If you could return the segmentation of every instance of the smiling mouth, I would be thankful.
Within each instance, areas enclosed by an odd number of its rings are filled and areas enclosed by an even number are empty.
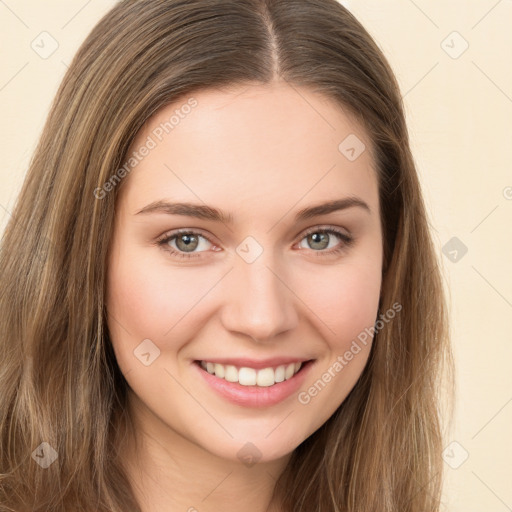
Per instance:
[[[298,362],[258,369],[247,367],[239,367],[232,365],[227,365],[205,361],[195,361],[195,363],[208,373],[220,379],[233,383],[237,383],[243,386],[264,387],[270,387],[280,383],[291,379],[307,365],[313,361],[308,359],[308,361]]]

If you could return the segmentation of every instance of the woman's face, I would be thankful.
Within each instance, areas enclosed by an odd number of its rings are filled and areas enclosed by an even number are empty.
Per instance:
[[[332,415],[354,386],[367,361],[371,343],[368,331],[376,321],[381,282],[382,250],[377,179],[370,154],[370,140],[360,126],[331,101],[311,91],[283,84],[203,91],[160,110],[139,133],[130,150],[133,168],[121,185],[109,261],[107,304],[110,333],[117,361],[133,392],[131,398],[144,428],[227,459],[247,461],[270,461],[290,453]],[[338,201],[340,208],[320,207]],[[342,202],[348,198],[358,199],[352,204]]]

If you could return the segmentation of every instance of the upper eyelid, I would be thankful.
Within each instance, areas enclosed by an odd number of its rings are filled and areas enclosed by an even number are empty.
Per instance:
[[[156,242],[174,239],[180,235],[190,234],[199,235],[207,240],[212,244],[216,245],[216,243],[212,240],[210,236],[204,234],[200,229],[196,228],[181,228],[177,230],[172,230],[165,233],[158,237],[157,238]]]

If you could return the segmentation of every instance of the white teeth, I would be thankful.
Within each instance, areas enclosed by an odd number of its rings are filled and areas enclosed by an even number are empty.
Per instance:
[[[285,366],[283,365],[276,367],[274,374],[274,379],[276,383],[283,382],[285,379]]]
[[[238,380],[241,385],[250,386],[256,385],[256,370],[251,368],[244,367],[240,368],[239,372]]]
[[[219,364],[216,363],[214,366],[214,372],[216,376],[223,378],[225,377],[225,370],[223,365]]]
[[[267,368],[259,370],[258,369],[257,376],[257,381],[256,383],[258,386],[267,387],[272,385],[275,384],[275,380],[274,371],[272,368]]]
[[[287,380],[293,376],[295,369],[295,364],[293,363],[291,363],[286,366],[285,375],[285,379]]]
[[[242,385],[247,386],[251,386],[268,387],[292,378],[302,367],[302,363],[298,362],[279,366],[274,368],[270,367],[258,370],[247,367],[238,368],[232,365],[225,365],[203,361],[200,362],[201,367],[211,374],[224,379],[229,382],[237,382]]]
[[[238,382],[238,371],[236,367],[231,365],[226,365],[225,368],[225,380],[226,380],[230,382]]]

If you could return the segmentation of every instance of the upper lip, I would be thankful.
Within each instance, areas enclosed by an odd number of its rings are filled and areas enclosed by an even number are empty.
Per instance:
[[[216,363],[224,365],[231,365],[237,367],[247,367],[257,369],[261,369],[271,367],[275,367],[292,363],[298,363],[296,362],[305,363],[311,359],[307,359],[294,357],[276,357],[263,360],[256,360],[248,358],[207,358],[199,360],[207,362]]]

